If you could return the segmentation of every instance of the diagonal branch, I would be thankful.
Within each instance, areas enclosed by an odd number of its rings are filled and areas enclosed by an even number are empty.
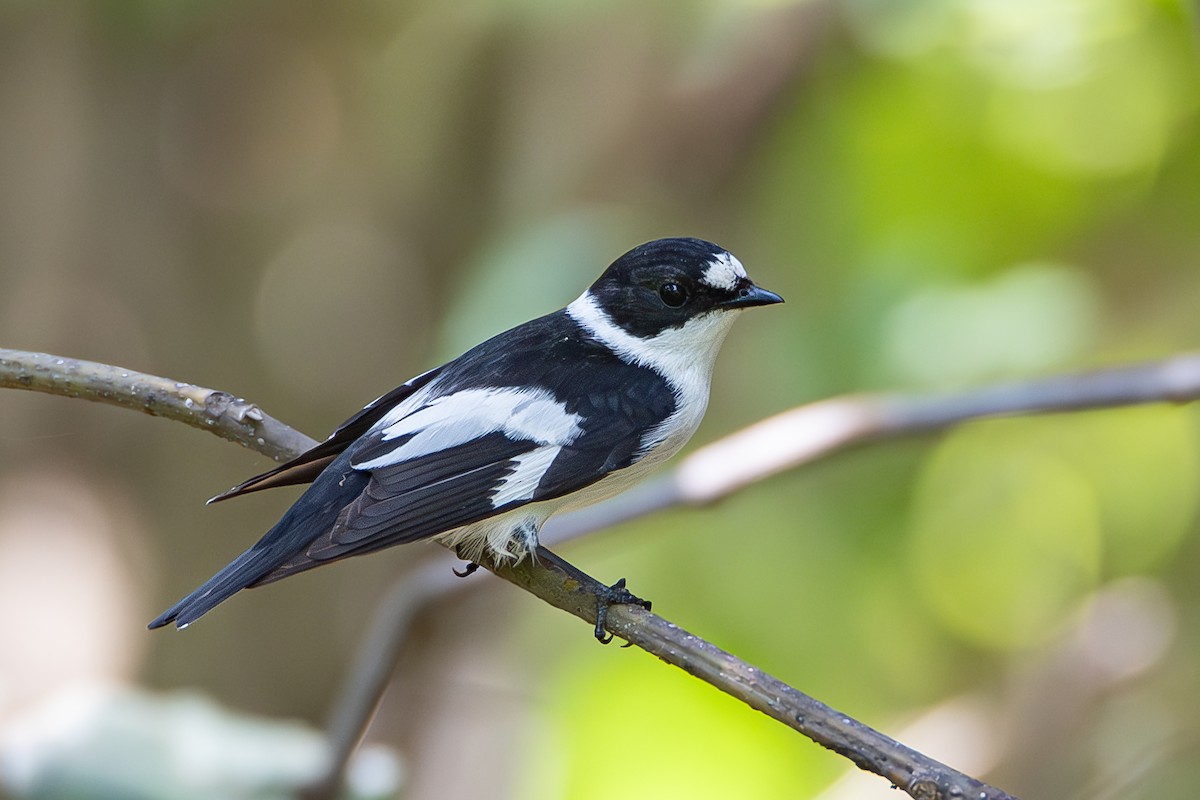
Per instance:
[[[1080,374],[1056,376],[937,396],[857,395],[833,398],[790,409],[693,451],[670,473],[646,482],[610,501],[549,520],[539,539],[547,545],[556,545],[611,526],[675,506],[701,506],[716,501],[771,476],[861,444],[942,429],[966,421],[1006,415],[1076,411],[1158,402],[1187,402],[1200,398],[1200,354],[1181,354],[1165,360]],[[331,797],[356,743],[362,737],[384,692],[408,629],[407,625],[422,608],[451,593],[481,584],[455,580],[444,564],[434,562],[404,577],[382,602],[343,688],[329,732],[336,753],[315,797]],[[621,611],[613,609],[614,621]]]
[[[611,502],[552,522],[544,531],[546,542],[559,542],[673,505],[710,503],[769,476],[863,442],[939,429],[967,420],[1000,415],[1078,410],[1154,402],[1186,402],[1200,397],[1200,356],[1185,354],[1160,362],[1043,379],[936,397],[868,396],[837,398],[792,409],[695,451],[671,474]],[[620,606],[610,610],[610,627],[615,634],[682,668],[889,780],[916,797],[947,797],[968,791],[976,797],[1004,798],[1008,795],[912,751],[640,608]],[[115,367],[49,355],[0,349],[0,387],[21,388],[102,402],[173,419],[204,429],[279,460],[311,447],[314,441],[263,413],[258,407],[225,393]],[[409,591],[393,593],[373,631],[386,636],[365,653],[361,664],[374,673],[370,680],[353,683],[334,723],[332,739],[338,763],[331,774],[335,780],[366,725],[382,690],[411,615],[417,608],[459,584],[419,573]],[[595,594],[601,587],[583,576],[567,576],[528,564],[517,567],[485,566],[554,605],[591,622],[595,617]]]
[[[940,397],[866,396],[835,399],[793,409],[694,452],[674,473],[626,497],[564,519],[554,530],[547,526],[547,540],[562,541],[612,523],[673,505],[709,503],[766,477],[861,442],[937,429],[971,419],[1006,414],[1076,410],[1153,402],[1186,402],[1200,397],[1200,355],[1183,355],[1161,362],[1027,382]],[[888,780],[918,799],[972,796],[1002,800],[1010,796],[904,746],[800,692],[650,612],[631,606],[616,606],[608,612],[611,632],[696,676]],[[265,414],[258,407],[227,394],[101,364],[20,351],[0,350],[0,387],[20,388],[104,402],[174,419],[214,433],[275,458],[289,458],[314,442]],[[527,563],[514,567],[485,564],[491,571],[563,610],[594,623],[599,584]],[[380,646],[375,666],[394,660],[394,649]],[[415,596],[428,596],[433,590],[412,592],[404,602],[413,605]],[[353,716],[341,724],[347,730],[355,728]]]
[[[637,605],[619,605],[608,609],[608,628],[613,634],[680,668],[854,762],[860,768],[883,777],[918,800],[949,800],[953,798],[974,798],[978,800],[1016,800],[1009,794],[949,767],[898,742],[803,693],[776,678]],[[583,575],[570,576],[526,562],[515,566],[484,563],[487,569],[555,606],[594,624],[597,595],[606,587]]]

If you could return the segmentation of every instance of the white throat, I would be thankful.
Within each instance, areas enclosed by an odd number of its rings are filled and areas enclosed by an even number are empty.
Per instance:
[[[713,367],[718,350],[738,314],[736,310],[718,310],[693,318],[678,328],[668,328],[652,338],[635,337],[613,322],[588,291],[567,307],[568,314],[589,333],[608,347],[620,358],[628,363],[653,369],[667,381],[676,395],[677,404],[675,412],[643,437],[637,463],[639,472],[652,468],[678,451],[698,428],[706,410]]]
[[[694,318],[677,328],[668,328],[650,339],[634,336],[617,325],[601,308],[590,292],[586,292],[566,307],[568,314],[591,335],[611,349],[620,358],[628,363],[651,368],[664,377],[677,392],[692,396],[696,384],[702,384],[705,396],[718,351],[738,314],[737,310],[716,310]]]

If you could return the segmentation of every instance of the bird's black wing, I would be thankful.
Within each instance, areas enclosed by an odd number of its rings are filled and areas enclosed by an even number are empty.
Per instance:
[[[307,549],[306,559],[324,561],[368,552],[429,537],[512,510],[529,503],[555,499],[590,486],[612,472],[632,465],[642,454],[652,433],[676,408],[675,394],[656,372],[622,362],[606,348],[580,341],[576,335],[539,350],[539,358],[531,361],[519,346],[489,357],[492,384],[486,389],[495,396],[526,393],[529,386],[555,387],[554,395],[541,398],[548,418],[557,414],[574,419],[574,434],[557,439],[550,432],[553,422],[541,422],[542,438],[522,436],[512,429],[489,430],[485,435],[421,457],[373,466],[410,443],[410,438],[385,439],[381,431],[374,431],[350,449],[351,464],[372,476],[365,490],[348,505],[334,526]],[[475,384],[485,365],[473,365],[469,354],[453,365],[459,375],[447,374],[438,389],[450,395],[481,390]],[[287,566],[284,574],[316,566],[303,560]],[[496,386],[495,382],[502,374],[512,386]],[[529,411],[518,407],[516,415]]]
[[[445,366],[416,405],[402,416],[377,413],[365,434],[342,446],[304,494],[258,542],[202,586],[151,623],[151,627],[188,624],[242,588],[259,585],[342,558],[441,534],[538,501],[554,499],[591,485],[613,471],[630,466],[642,455],[649,437],[675,409],[675,395],[657,372],[623,363],[609,349],[586,339],[563,311],[500,335]]]
[[[342,424],[325,440],[291,460],[265,473],[255,476],[208,500],[210,504],[246,494],[271,488],[312,482],[342,452],[353,442],[364,434],[392,409],[432,381],[443,368],[439,367],[422,374],[376,399]]]

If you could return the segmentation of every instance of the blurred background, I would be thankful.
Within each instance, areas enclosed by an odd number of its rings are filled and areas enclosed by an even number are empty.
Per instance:
[[[850,391],[950,389],[1167,355],[1200,346],[1200,82],[1195,9],[1174,0],[728,0],[570,4],[539,0],[356,3],[113,1],[0,3],[0,346],[97,360],[230,391],[318,438],[383,391],[493,333],[569,302],[619,253],[651,237],[691,234],[721,242],[788,305],[744,318],[723,350],[700,443],[796,404]],[[857,450],[759,485],[712,509],[664,514],[571,544],[563,555],[605,581],[623,576],[665,616],[809,693],[929,753],[1025,797],[1193,798],[1200,772],[1200,437],[1196,407],[1150,407],[997,422]],[[394,580],[423,559],[455,560],[435,546],[396,549],[241,594],[185,633],[145,631],[144,623],[255,540],[291,501],[287,489],[205,509],[204,499],[272,465],[264,458],[178,424],[58,397],[0,392],[0,794],[15,797],[284,797],[321,768],[321,728],[374,609]],[[419,618],[351,781],[355,796],[565,798],[891,798],[896,792],[792,732],[639,651],[597,647],[585,625],[483,574],[471,590]]]

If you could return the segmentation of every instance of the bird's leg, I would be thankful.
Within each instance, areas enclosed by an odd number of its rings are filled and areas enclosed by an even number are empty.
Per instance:
[[[601,644],[607,644],[612,641],[613,635],[606,630],[608,608],[614,605],[637,605],[647,610],[651,610],[651,602],[632,594],[626,587],[626,580],[623,577],[610,586],[601,585],[593,590],[596,598],[596,612],[595,637]],[[544,547],[538,546],[533,556],[538,562],[555,568],[584,585],[596,585],[598,582],[576,567]]]

